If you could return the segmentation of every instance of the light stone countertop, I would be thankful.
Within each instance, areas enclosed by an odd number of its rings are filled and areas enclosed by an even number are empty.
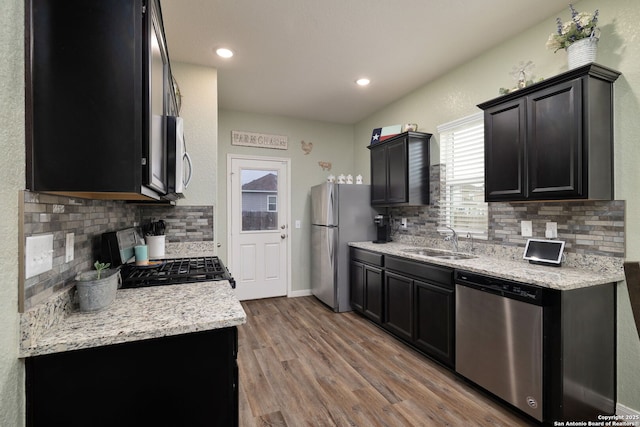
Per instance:
[[[367,242],[350,242],[350,246],[380,253],[453,268],[521,282],[559,290],[568,290],[610,283],[616,283],[624,280],[624,272],[622,268],[600,269],[601,270],[565,266],[559,267],[536,265],[524,260],[515,260],[495,255],[478,254],[475,259],[451,260],[426,257],[404,252],[407,249],[414,249],[421,247],[405,243],[393,242],[378,244]]]
[[[240,325],[246,322],[246,315],[232,288],[227,281],[213,281],[186,284],[129,289],[118,289],[115,302],[104,310],[93,313],[86,313],[70,310],[73,287],[61,292],[47,304],[21,315],[21,334],[20,357],[26,357],[168,336],[229,327]]]

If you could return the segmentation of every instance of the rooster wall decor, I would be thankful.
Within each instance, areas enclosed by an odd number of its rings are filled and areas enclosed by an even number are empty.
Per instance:
[[[301,148],[305,155],[307,155],[311,152],[313,148],[313,144],[312,142],[308,142],[308,143],[303,140],[301,142]]]

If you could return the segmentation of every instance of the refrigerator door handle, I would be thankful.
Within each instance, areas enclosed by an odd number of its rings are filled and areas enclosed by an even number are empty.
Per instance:
[[[326,234],[327,238],[327,244],[328,254],[332,270],[333,272],[334,267],[335,249],[334,238],[334,234],[335,233],[331,232]],[[329,227],[329,230],[336,230],[332,227]]]
[[[333,285],[333,298],[335,307],[337,308],[339,302],[337,297],[338,291],[337,286],[338,271],[336,263],[337,238],[338,228],[336,227],[329,227],[329,232],[325,235],[327,235],[327,245],[329,260],[330,267],[331,281]]]

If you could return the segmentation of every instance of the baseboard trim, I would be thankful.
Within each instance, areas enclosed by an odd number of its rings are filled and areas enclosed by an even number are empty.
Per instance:
[[[628,420],[635,420],[635,424],[630,425],[640,425],[640,411],[633,409],[619,403],[617,403],[616,408],[616,415],[623,416]]]
[[[291,291],[288,295],[288,297],[296,297],[311,296],[312,294],[311,289],[307,289],[305,290],[301,290]]]

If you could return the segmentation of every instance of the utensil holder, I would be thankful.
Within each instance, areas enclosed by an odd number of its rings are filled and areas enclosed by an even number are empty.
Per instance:
[[[146,236],[146,241],[148,248],[148,253],[149,259],[159,258],[160,257],[164,257],[165,253],[165,235],[160,235],[158,236]]]

